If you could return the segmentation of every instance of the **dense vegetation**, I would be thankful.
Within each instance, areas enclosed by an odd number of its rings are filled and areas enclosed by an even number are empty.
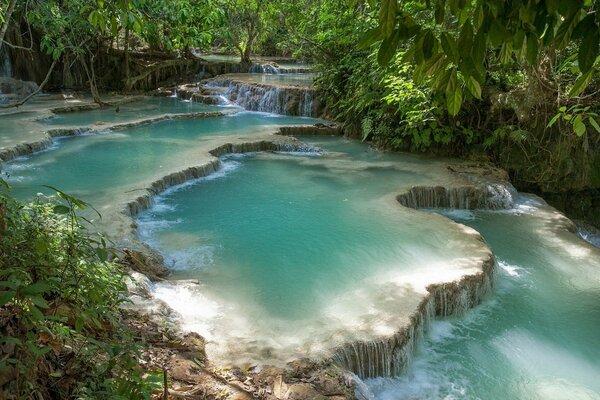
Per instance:
[[[86,208],[86,204],[61,192],[56,192],[63,203],[50,202],[38,197],[31,204],[20,203],[11,197],[4,182],[0,180],[4,188],[0,193],[0,325],[2,353],[0,364],[0,395],[12,398],[74,398],[147,399],[156,382],[153,375],[138,366],[139,344],[132,340],[131,333],[123,327],[119,304],[125,300],[126,289],[122,280],[124,272],[121,267],[107,260],[108,252],[105,241],[101,236],[91,235],[76,212]]]

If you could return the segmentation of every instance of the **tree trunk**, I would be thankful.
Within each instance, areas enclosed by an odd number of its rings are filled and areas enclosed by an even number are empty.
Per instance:
[[[88,67],[87,63],[83,55],[79,57],[79,58],[82,65],[89,81],[90,91],[95,103],[99,104],[102,108],[103,107],[111,104],[105,102],[101,100],[96,84],[95,72],[93,66],[94,60],[93,56],[90,56],[90,67]]]
[[[1,27],[0,30],[0,48],[3,44],[4,38],[9,25],[12,14],[14,11],[16,4],[17,0],[11,0],[5,15],[4,16],[4,22]]]
[[[124,49],[125,53],[124,55],[125,71],[125,75],[126,89],[128,92],[131,88],[129,87],[130,75],[129,51],[130,31],[129,26],[127,26],[125,32],[125,40]]]

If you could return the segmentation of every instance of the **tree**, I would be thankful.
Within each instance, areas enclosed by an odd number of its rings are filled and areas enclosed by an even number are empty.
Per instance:
[[[11,18],[16,6],[17,0],[10,0],[8,4],[0,3],[3,7],[0,7],[0,23],[3,23],[0,26],[0,48],[4,43],[4,38],[10,22]],[[5,9],[6,6],[6,12]]]
[[[272,23],[272,19],[275,14],[273,3],[269,0],[222,0],[222,5],[225,11],[225,15],[227,20],[227,37],[231,45],[239,51],[242,65],[249,66],[251,63],[251,57],[253,53],[253,47],[258,37],[263,34],[267,26]]]
[[[436,91],[444,96],[447,108],[451,115],[456,115],[461,108],[465,90],[475,98],[481,98],[481,88],[486,78],[486,61],[489,49],[502,63],[507,64],[515,60],[536,67],[543,55],[566,48],[571,42],[579,43],[577,60],[580,75],[570,94],[579,95],[591,81],[600,41],[598,6],[591,0],[549,0],[545,1],[527,0],[472,0],[436,0],[399,2],[395,0],[382,0],[377,26],[367,31],[362,40],[363,48],[380,41],[378,59],[383,66],[391,61],[400,47],[405,43],[407,50],[403,59],[415,65],[414,79],[418,84],[425,81]]]

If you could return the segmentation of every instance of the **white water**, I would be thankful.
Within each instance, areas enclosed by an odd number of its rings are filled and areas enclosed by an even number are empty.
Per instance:
[[[491,246],[499,260],[495,294],[491,299],[462,318],[433,322],[429,333],[409,371],[401,377],[372,379],[366,382],[377,400],[426,399],[511,399],[538,400],[555,399],[600,400],[600,252],[569,231],[572,227],[562,215],[548,206],[540,198],[521,196],[512,210],[498,211],[442,211],[448,216],[477,229]]]
[[[6,48],[0,42],[0,77],[4,77],[8,78],[12,77],[12,66]]]

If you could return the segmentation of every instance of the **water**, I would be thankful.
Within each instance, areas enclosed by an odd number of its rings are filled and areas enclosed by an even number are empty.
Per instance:
[[[365,145],[334,138],[316,140],[317,144],[330,151],[320,154],[257,154],[225,159],[225,170],[215,178],[203,179],[163,195],[153,208],[139,217],[140,237],[160,250],[173,271],[172,280],[198,280],[201,285],[169,283],[156,285],[156,295],[182,314],[185,328],[200,332],[208,341],[209,356],[215,360],[239,363],[250,361],[281,363],[300,356],[320,356],[342,343],[392,334],[407,321],[425,295],[428,283],[455,278],[478,269],[479,241],[445,219],[399,207],[392,193],[412,184],[431,180],[434,173],[438,179],[449,179],[441,165],[408,155],[387,155],[371,151]],[[468,247],[472,258],[465,255]]]
[[[224,89],[223,94],[228,100],[248,110],[290,115],[315,116],[317,111],[314,100],[314,91],[310,86],[312,79],[312,74],[292,74],[280,75],[258,74],[227,74],[208,83],[209,88],[219,87]],[[287,86],[296,79],[299,84],[293,83],[292,87]]]
[[[116,107],[109,107],[100,109],[85,111],[64,113],[45,120],[43,122],[50,125],[73,126],[102,125],[100,124],[125,122],[143,118],[165,114],[179,114],[197,112],[201,112],[218,111],[223,109],[216,106],[207,105],[199,103],[179,100],[174,98],[164,97],[150,97],[143,100],[119,105],[119,112],[116,111]]]
[[[397,379],[376,379],[368,382],[376,398],[381,400],[404,399],[600,399],[600,251],[560,228],[563,218],[537,198],[523,196],[512,212],[453,212],[448,215],[481,231],[500,261],[496,295],[481,307],[469,313],[464,319],[435,322],[428,338],[408,375]]]
[[[316,74],[312,73],[296,73],[282,74],[260,73],[251,73],[247,74],[229,74],[224,77],[230,77],[241,80],[245,82],[252,83],[275,85],[292,85],[306,87],[311,87]]]
[[[54,148],[4,165],[4,175],[7,175],[17,197],[27,199],[38,192],[47,193],[52,192],[41,186],[49,184],[96,204],[110,199],[115,190],[122,190],[133,185],[140,184],[153,177],[157,178],[169,171],[179,171],[187,160],[190,166],[199,164],[203,140],[218,135],[236,135],[260,133],[262,126],[289,125],[313,123],[319,121],[312,119],[243,112],[235,115],[198,119],[170,120],[113,132],[107,131],[103,134],[58,139]]]
[[[0,45],[0,78],[4,77],[8,78],[12,77],[12,67],[9,56],[6,49],[7,45]]]

